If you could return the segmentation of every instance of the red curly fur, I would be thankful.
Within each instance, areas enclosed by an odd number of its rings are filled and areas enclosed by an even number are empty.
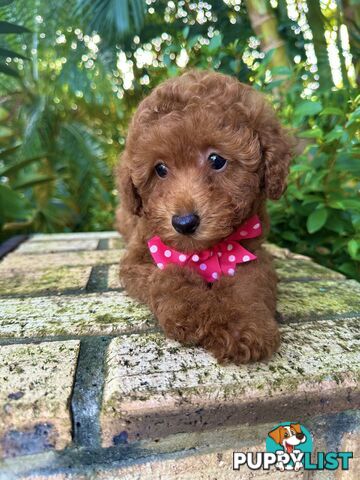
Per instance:
[[[179,77],[168,80],[156,88],[139,106],[130,126],[126,146],[118,173],[121,203],[117,213],[118,228],[128,243],[127,251],[121,261],[120,273],[123,284],[130,295],[150,306],[167,336],[184,343],[200,345],[211,351],[220,362],[246,363],[270,357],[279,345],[279,335],[275,315],[277,278],[269,255],[261,247],[263,237],[243,241],[243,246],[257,255],[257,260],[239,265],[234,276],[223,276],[210,287],[196,272],[188,268],[171,265],[162,270],[156,267],[149,253],[146,241],[158,234],[165,243],[180,251],[189,252],[208,248],[229,235],[248,218],[255,214],[259,215],[265,232],[269,229],[265,205],[266,198],[279,199],[285,188],[290,156],[290,141],[282,129],[272,109],[258,92],[230,77],[219,73],[191,71]],[[197,212],[201,220],[199,228],[190,236],[177,233],[171,223],[172,216],[193,212]],[[215,151],[229,161],[225,172],[215,172],[206,161],[208,151]],[[165,162],[170,174],[165,178],[159,178],[153,169],[158,162]]]

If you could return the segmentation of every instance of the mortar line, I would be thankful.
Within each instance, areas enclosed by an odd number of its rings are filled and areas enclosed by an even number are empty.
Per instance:
[[[46,342],[71,341],[73,340],[84,341],[91,339],[100,339],[102,338],[111,339],[124,336],[144,334],[161,332],[161,328],[155,325],[155,326],[149,328],[143,329],[140,328],[136,329],[127,330],[120,332],[115,332],[111,334],[83,335],[65,335],[43,336],[38,336],[18,338],[14,338],[8,337],[0,338],[0,346],[12,345],[21,344],[36,344]]]
[[[105,361],[107,349],[112,338],[106,337],[89,337],[81,341],[75,376],[71,398],[70,407],[72,422],[72,432],[73,444],[77,447],[82,447],[94,449],[101,448],[101,437],[100,418],[101,402],[105,379]]]

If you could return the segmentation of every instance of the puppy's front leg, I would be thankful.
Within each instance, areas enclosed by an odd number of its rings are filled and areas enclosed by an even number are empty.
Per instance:
[[[203,327],[206,322],[211,316],[212,309],[216,299],[212,291],[200,276],[193,270],[175,265],[169,265],[163,270],[156,269],[149,280],[150,296],[150,306],[167,336],[186,344],[200,344],[204,334]]]
[[[120,264],[120,278],[128,294],[149,306],[158,320],[166,335],[183,343],[190,344],[198,344],[202,336],[202,326],[211,314],[211,306],[216,300],[213,294],[201,277],[194,271],[174,265],[169,265],[162,271],[147,257],[147,253],[138,248],[129,248],[123,257]]]
[[[201,342],[204,347],[210,350],[220,362],[232,362],[239,364],[269,358],[279,345],[279,334],[277,322],[275,321],[276,289],[277,278],[272,265],[270,256],[265,252],[260,250],[257,254],[257,260],[239,266],[234,277],[223,276],[219,281],[214,283],[212,290],[217,299],[210,318],[204,327],[205,335]]]

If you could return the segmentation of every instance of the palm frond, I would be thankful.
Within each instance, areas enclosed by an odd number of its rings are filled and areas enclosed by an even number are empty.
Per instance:
[[[77,0],[74,12],[75,16],[82,22],[83,28],[89,32],[96,31],[105,40],[110,43],[115,43],[124,39],[130,32],[133,34],[138,33],[144,24],[145,10],[145,5],[144,0]]]

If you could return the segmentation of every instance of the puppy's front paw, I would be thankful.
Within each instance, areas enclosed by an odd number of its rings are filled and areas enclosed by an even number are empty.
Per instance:
[[[243,321],[234,322],[230,322],[224,325],[214,325],[212,332],[205,337],[201,343],[207,349],[213,353],[219,363],[226,363],[245,364],[250,362],[268,359],[278,348],[280,339],[278,327],[274,319],[270,318],[265,322],[258,322],[247,323]]]

